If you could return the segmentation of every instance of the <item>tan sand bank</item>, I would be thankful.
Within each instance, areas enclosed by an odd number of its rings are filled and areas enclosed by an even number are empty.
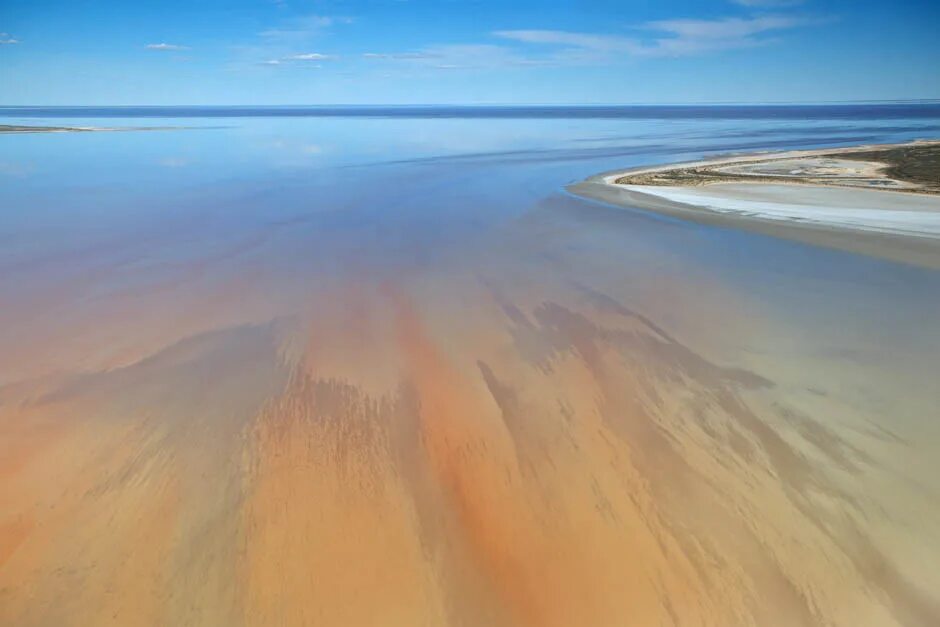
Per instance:
[[[185,127],[150,127],[146,126],[140,127],[71,127],[49,126],[4,125],[0,123],[0,134],[46,133],[82,132],[121,131],[154,130],[178,130]]]
[[[612,203],[648,209],[700,222],[731,225],[768,234],[929,267],[940,267],[940,184],[935,182],[940,142],[917,142],[910,144],[860,147],[728,157],[689,164],[678,164],[599,175],[569,188],[575,193]]]
[[[0,125],[0,133],[26,133],[49,132],[80,132],[100,130],[113,130],[108,129],[89,127],[62,127],[40,126],[6,125]]]

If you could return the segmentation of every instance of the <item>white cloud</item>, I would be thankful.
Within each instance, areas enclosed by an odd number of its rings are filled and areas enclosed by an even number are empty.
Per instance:
[[[279,60],[281,61],[314,61],[333,60],[337,58],[337,56],[313,52],[314,53],[304,53],[289,55]]]
[[[765,16],[750,18],[728,18],[716,20],[679,19],[648,22],[644,27],[653,31],[660,31],[688,39],[736,39],[753,35],[768,31],[786,29],[801,25],[803,21],[797,18],[782,16]]]
[[[322,67],[319,63],[312,62],[331,61],[338,59],[338,56],[314,52],[308,53],[300,53],[287,55],[259,62],[260,65],[267,66],[281,66],[285,67],[292,66],[303,67],[309,69],[313,69]]]
[[[544,65],[548,63],[548,59],[540,59],[520,54],[505,46],[486,44],[445,44],[428,46],[419,50],[387,53],[365,53],[362,57],[373,60],[393,61],[405,64],[411,67],[443,70],[474,69],[497,67],[510,67]]]
[[[580,66],[609,64],[628,57],[675,57],[690,56],[725,50],[750,48],[775,42],[777,33],[820,22],[805,17],[769,14],[748,17],[731,17],[719,19],[671,19],[654,21],[636,25],[628,33],[620,34],[535,29],[501,30],[490,33],[504,42],[469,44],[437,44],[410,50],[382,52],[373,51],[361,53],[361,58],[389,67],[416,70],[447,70],[547,66]],[[321,67],[317,62],[338,60],[339,56],[321,52],[295,53],[298,48],[307,46],[324,29],[337,24],[351,22],[349,18],[310,15],[284,22],[281,26],[261,32],[263,45],[244,48],[256,65],[316,68]],[[741,0],[741,3],[794,3],[798,0]]]
[[[641,25],[637,36],[626,36],[550,30],[525,30],[497,31],[492,34],[498,37],[520,43],[567,47],[569,60],[595,61],[602,57],[609,58],[617,54],[652,57],[673,56],[686,56],[722,50],[753,47],[773,41],[766,34],[812,24],[812,20],[795,17],[770,15],[747,18],[726,18],[713,20],[681,19],[653,21]]]
[[[165,43],[146,44],[146,49],[161,51],[180,51],[190,49],[187,46]]]
[[[637,42],[632,39],[617,36],[552,30],[507,30],[505,31],[496,31],[492,34],[500,38],[524,43],[537,44],[560,45],[596,50],[622,50],[631,51],[637,46]]]
[[[687,19],[665,20],[648,23],[645,27],[649,30],[665,34],[645,45],[641,53],[651,56],[685,56],[716,51],[754,47],[772,41],[762,36],[769,32],[791,29],[806,23],[802,19],[778,16],[766,16],[753,18],[729,18],[717,20],[701,20]]]
[[[352,18],[340,16],[329,16],[312,14],[284,19],[270,28],[257,32],[257,38],[253,43],[234,47],[242,58],[234,67],[259,66],[280,67],[302,66],[309,69],[319,67],[313,62],[335,60],[338,56],[317,52],[296,52],[314,46],[313,42],[335,25],[352,23]]]
[[[15,45],[20,43],[20,41],[11,36],[9,33],[0,33],[0,45]]]

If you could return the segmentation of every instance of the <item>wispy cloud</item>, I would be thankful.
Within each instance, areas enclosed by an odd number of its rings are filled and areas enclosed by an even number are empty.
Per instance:
[[[0,45],[15,45],[21,43],[21,42],[7,33],[0,33]]]
[[[502,42],[462,44],[435,44],[407,50],[361,52],[360,59],[374,62],[380,68],[402,70],[465,70],[522,67],[603,65],[634,57],[683,57],[733,49],[751,48],[776,42],[781,32],[819,22],[802,16],[757,13],[749,17],[730,17],[718,19],[669,19],[641,23],[622,33],[606,33],[535,29],[501,30],[489,33]],[[260,32],[262,45],[245,49],[255,54],[255,64],[269,66],[320,68],[320,62],[339,60],[337,55],[320,52],[295,52],[301,45],[305,46],[325,29],[337,24],[351,22],[348,18],[310,15],[302,18],[294,18],[278,27]],[[742,0],[742,2],[768,2],[772,0]],[[797,0],[773,0],[777,2],[793,2]]]
[[[662,56],[679,56],[723,50],[759,46],[772,40],[764,38],[767,34],[808,25],[813,21],[804,18],[785,16],[760,16],[749,18],[729,18],[717,20],[705,20],[683,19],[655,21],[647,24],[645,28],[666,34],[644,47],[643,53]]]
[[[420,50],[384,53],[364,53],[363,58],[379,61],[394,61],[418,68],[447,70],[488,68],[493,67],[512,67],[542,65],[547,64],[548,60],[527,56],[504,46],[489,44],[443,44],[424,47]]]
[[[438,58],[436,54],[424,51],[417,51],[413,52],[378,53],[368,52],[370,53],[363,53],[362,57],[368,59],[387,60],[424,60]]]
[[[318,62],[338,60],[339,56],[315,52],[301,53],[287,55],[280,57],[267,60],[260,62],[261,65],[270,66],[302,66],[306,68],[317,68],[321,67]]]
[[[312,14],[304,16],[298,16],[285,21],[278,26],[266,29],[258,33],[261,37],[271,41],[298,43],[309,40],[331,26],[339,24],[348,24],[352,22],[352,18],[340,16],[328,16]]]
[[[524,43],[539,44],[562,45],[583,48],[610,50],[625,49],[631,49],[637,44],[634,40],[618,36],[554,30],[504,30],[491,33],[497,37]]]
[[[233,68],[254,66],[318,68],[321,61],[332,61],[338,59],[336,55],[319,52],[297,52],[306,48],[313,47],[313,42],[319,39],[334,26],[351,23],[354,19],[347,17],[311,14],[291,17],[257,33],[257,39],[253,43],[236,47],[243,61],[233,64]]]
[[[314,61],[335,60],[338,56],[314,52],[309,53],[302,53],[289,55],[280,59],[283,61]]]
[[[728,18],[716,20],[679,19],[648,22],[644,28],[655,31],[660,31],[688,39],[717,39],[734,40],[773,30],[779,30],[791,28],[805,24],[806,20],[800,18],[787,16],[763,16],[748,18]]]
[[[627,36],[551,30],[520,30],[498,31],[493,33],[496,37],[521,43],[566,47],[570,53],[589,53],[581,56],[582,60],[617,55],[656,57],[671,56],[678,57],[717,51],[758,46],[773,41],[768,35],[776,32],[812,24],[813,20],[791,16],[769,15],[746,18],[726,18],[713,20],[681,19],[653,21],[641,25],[636,36]],[[577,59],[577,54],[569,57]]]
[[[147,44],[145,49],[160,51],[176,51],[189,50],[189,47],[181,45],[165,43],[154,43],[152,44]]]

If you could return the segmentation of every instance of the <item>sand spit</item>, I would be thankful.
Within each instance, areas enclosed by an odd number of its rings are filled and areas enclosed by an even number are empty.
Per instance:
[[[95,127],[64,127],[42,126],[6,125],[0,125],[0,133],[9,133],[13,134],[20,133],[44,133],[67,132],[84,132],[97,131],[116,130],[118,129]]]
[[[52,133],[89,132],[106,132],[129,131],[154,130],[178,130],[187,127],[76,127],[38,126],[12,125],[4,125],[0,124],[0,134]]]
[[[728,225],[820,245],[931,267],[940,267],[940,178],[934,181],[940,142],[918,142],[907,144],[872,146],[727,157],[687,164],[677,164],[602,174],[570,187],[571,192],[611,203],[648,209],[704,223]]]

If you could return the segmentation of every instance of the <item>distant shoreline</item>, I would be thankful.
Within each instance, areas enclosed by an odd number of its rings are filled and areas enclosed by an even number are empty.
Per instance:
[[[12,125],[0,124],[0,134],[52,133],[89,132],[109,132],[132,131],[171,130],[181,130],[188,127],[181,127],[177,126],[167,127],[95,127],[48,126]]]
[[[263,117],[360,117],[486,119],[636,119],[652,120],[673,119],[718,119],[829,120],[857,114],[874,116],[878,119],[936,119],[940,114],[940,101],[911,100],[905,101],[786,103],[584,104],[385,104],[363,105],[337,103],[314,105],[126,105],[98,106],[64,105],[56,106],[14,105],[0,106],[0,115],[21,118],[82,119],[97,118],[218,118]]]
[[[50,126],[36,126],[14,125],[8,125],[2,124],[0,127],[0,133],[42,133],[65,132],[85,132],[105,130],[114,130],[94,127],[72,127]]]
[[[572,193],[615,205],[644,209],[704,224],[728,226],[773,236],[940,270],[940,140],[908,143],[772,153],[764,152],[722,157],[691,163],[673,164],[603,173],[568,187]]]

